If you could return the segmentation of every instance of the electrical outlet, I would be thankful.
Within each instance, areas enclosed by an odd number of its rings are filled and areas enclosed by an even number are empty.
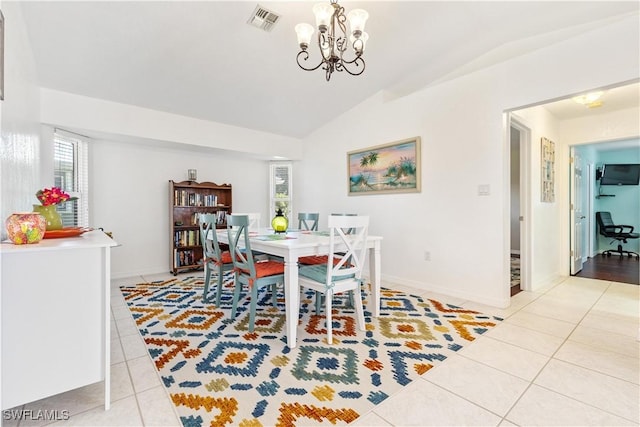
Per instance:
[[[424,260],[426,261],[430,261],[431,259],[431,255],[429,251],[425,251],[424,254]]]
[[[483,185],[478,185],[478,195],[483,196],[489,196],[490,194],[490,185],[488,184],[481,184]]]

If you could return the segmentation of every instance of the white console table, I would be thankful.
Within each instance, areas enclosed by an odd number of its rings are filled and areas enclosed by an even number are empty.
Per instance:
[[[118,244],[102,232],[95,230],[77,237],[43,240],[37,244],[19,245],[3,242],[0,246],[1,272],[1,377],[2,381],[1,406],[3,410],[104,380],[105,411],[110,407],[110,249]]]

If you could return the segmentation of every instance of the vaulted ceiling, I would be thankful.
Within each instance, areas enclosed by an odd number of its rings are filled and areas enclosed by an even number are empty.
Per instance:
[[[36,64],[39,85],[47,88],[283,135],[301,138],[374,94],[384,91],[390,96],[402,96],[415,90],[544,46],[639,10],[639,2],[591,1],[340,1],[346,9],[365,8],[370,16],[366,29],[370,36],[365,55],[366,69],[360,77],[336,72],[328,83],[322,71],[308,72],[300,70],[294,60],[299,49],[293,27],[300,22],[313,23],[312,2],[302,1],[276,2],[264,1],[259,4],[281,16],[269,33],[246,24],[258,4],[254,1],[69,1],[28,1],[21,4]],[[312,44],[310,62],[320,56]]]

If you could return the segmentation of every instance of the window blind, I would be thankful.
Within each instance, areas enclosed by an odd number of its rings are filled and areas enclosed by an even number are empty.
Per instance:
[[[58,205],[57,209],[61,215],[64,226],[78,226],[85,227],[89,226],[88,185],[88,144],[89,138],[57,129],[54,133],[54,181],[55,185],[78,199]]]
[[[270,211],[272,215],[280,208],[288,218],[292,212],[292,163],[272,163],[270,166]]]

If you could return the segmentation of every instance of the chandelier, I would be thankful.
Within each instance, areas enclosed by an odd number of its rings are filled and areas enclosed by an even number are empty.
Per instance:
[[[362,56],[369,35],[363,30],[369,14],[363,9],[354,9],[345,16],[345,9],[337,3],[337,0],[330,0],[330,3],[317,4],[312,8],[316,18],[318,33],[317,39],[322,59],[318,65],[306,68],[301,61],[306,62],[309,58],[308,48],[314,31],[313,25],[305,23],[297,24],[295,29],[301,51],[297,54],[296,61],[300,68],[307,71],[312,71],[322,67],[326,74],[326,80],[329,81],[332,73],[336,71],[340,72],[345,71],[352,75],[361,75],[365,68],[365,62]],[[353,50],[355,57],[351,60],[346,59],[344,55],[350,45]],[[350,30],[348,41],[346,25],[348,19]]]

